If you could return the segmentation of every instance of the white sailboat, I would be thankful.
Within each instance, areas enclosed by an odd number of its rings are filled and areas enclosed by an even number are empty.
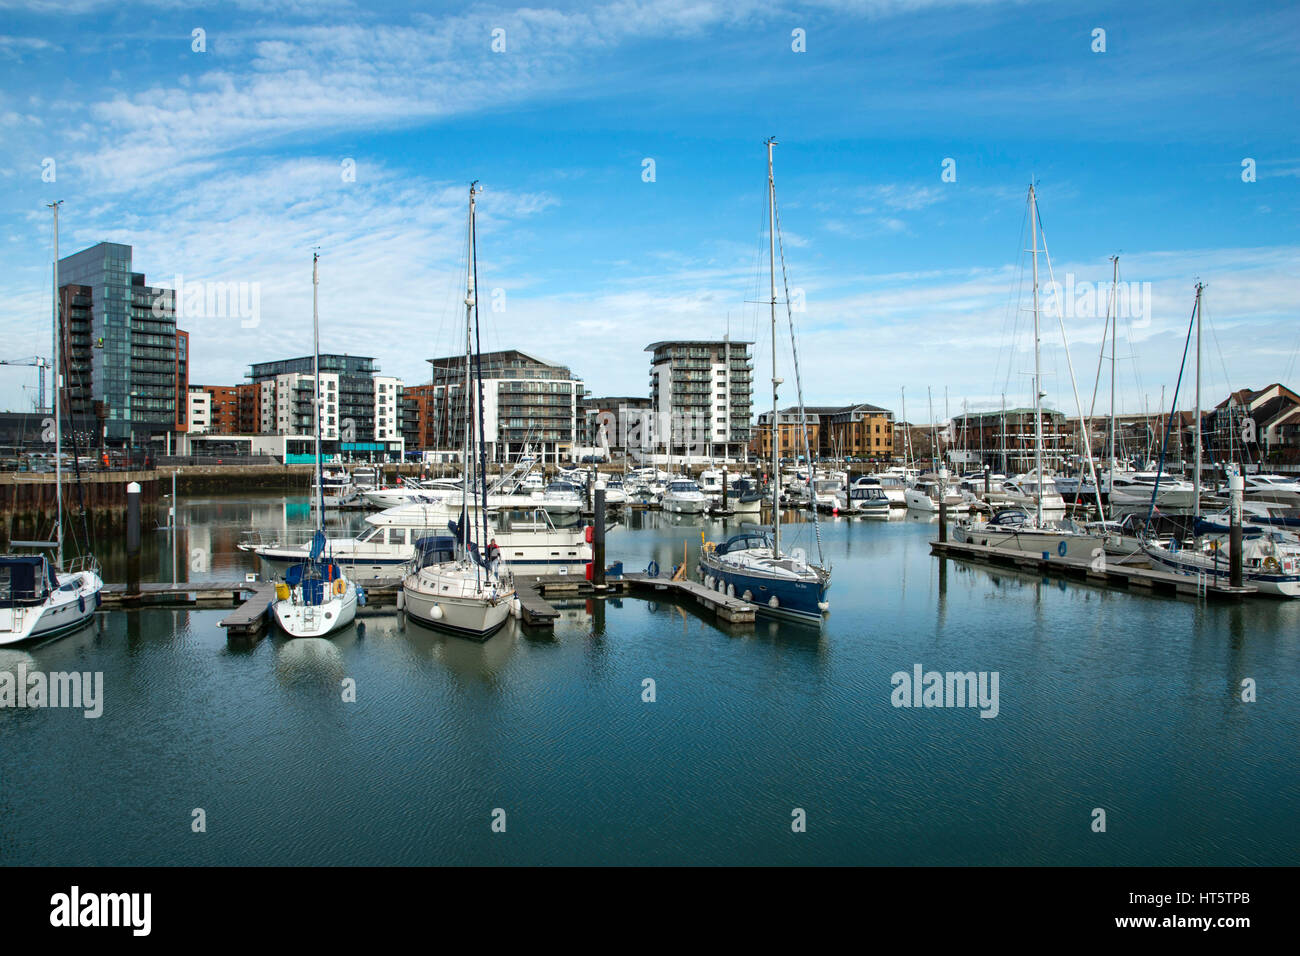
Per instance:
[[[354,620],[359,601],[363,599],[356,585],[328,552],[328,543],[324,533],[325,502],[318,499],[316,510],[317,527],[312,544],[304,559],[287,567],[284,582],[277,584],[277,599],[273,605],[273,615],[284,632],[291,638],[319,638],[345,627]],[[313,337],[314,341],[313,410],[316,447],[316,473],[315,490],[318,496],[322,495],[321,396],[319,361],[318,264],[319,254],[313,253]]]
[[[1242,549],[1242,583],[1256,587],[1260,593],[1284,597],[1300,597],[1300,547],[1288,541],[1282,532],[1244,534]],[[1152,539],[1143,540],[1142,549],[1153,568],[1196,577],[1222,584],[1231,583],[1231,568],[1227,547],[1222,546],[1223,534],[1201,535],[1197,532],[1191,547],[1178,548],[1175,542],[1159,542]],[[1197,282],[1193,315],[1196,333],[1196,390],[1194,415],[1193,512],[1193,533],[1201,523],[1200,503],[1202,452],[1201,399],[1201,333],[1203,284]]]
[[[1032,244],[1032,298],[1034,353],[1034,468],[1029,474],[1005,481],[1002,496],[1020,495],[1027,505],[1003,508],[986,521],[981,513],[955,522],[953,537],[957,542],[1017,550],[1037,554],[1054,554],[1061,557],[1088,558],[1104,549],[1103,535],[1089,533],[1068,520],[1046,521],[1043,515],[1055,506],[1064,511],[1064,503],[1044,469],[1043,452],[1041,358],[1038,257],[1039,243],[1038,213],[1035,189],[1031,182],[1028,194],[1028,202]]]
[[[56,517],[54,542],[31,542],[32,547],[55,548],[54,562],[44,555],[0,555],[0,646],[45,639],[69,632],[87,623],[101,604],[103,584],[95,558],[88,555],[76,559],[64,568],[64,534],[62,501],[61,382],[61,332],[59,318],[58,246],[58,201],[50,204],[54,218],[53,293],[53,352],[51,388],[54,406]]]
[[[772,502],[773,524],[770,536],[765,530],[736,534],[724,542],[705,542],[701,551],[698,570],[706,586],[754,604],[759,611],[775,615],[820,621],[829,606],[827,597],[831,576],[829,567],[807,562],[798,552],[786,554],[781,547],[780,497],[781,493],[778,387],[783,381],[777,377],[776,290],[775,271],[776,249],[776,202],[772,160],[773,138],[766,142],[767,152],[772,370]],[[812,458],[805,447],[805,456],[810,462]],[[798,376],[797,354],[794,367]]]
[[[482,459],[482,428],[475,429],[476,403],[468,398],[482,385],[473,372],[474,336],[477,328],[475,212],[476,182],[470,185],[467,244],[466,344],[464,444],[464,475],[460,522],[452,523],[454,551],[434,550],[420,554],[416,569],[403,580],[401,599],[404,612],[415,621],[475,639],[485,639],[504,625],[516,596],[511,574],[501,567],[497,542],[487,540],[487,500],[486,464]],[[470,510],[469,500],[479,494],[482,504],[476,513]],[[474,538],[481,525],[482,532],[477,545]]]

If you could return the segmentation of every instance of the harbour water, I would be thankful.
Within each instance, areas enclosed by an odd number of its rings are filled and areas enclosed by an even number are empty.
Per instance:
[[[826,520],[820,532],[834,571],[831,614],[821,629],[771,620],[723,630],[692,607],[627,598],[569,604],[553,632],[523,628],[515,619],[484,645],[445,636],[385,613],[368,616],[332,640],[288,641],[275,632],[248,648],[230,647],[217,623],[228,611],[152,610],[102,613],[98,625],[40,647],[0,651],[0,670],[104,672],[104,715],[87,720],[79,710],[0,708],[0,864],[1104,864],[1149,865],[1292,864],[1300,853],[1300,790],[1293,764],[1300,731],[1300,601],[1217,604],[1127,594],[935,559],[928,553],[935,523],[905,519],[886,522]],[[239,579],[256,561],[235,548],[240,530],[310,523],[306,500],[213,498],[181,505],[178,579]],[[608,557],[638,571],[654,559],[665,569],[727,530],[718,522],[650,513],[611,533]],[[998,672],[998,714],[986,720],[976,708],[893,707],[891,674],[923,670]],[[171,580],[171,543],[166,531],[146,535],[145,579]],[[788,544],[814,549],[811,527],[790,527]],[[124,580],[123,556],[108,550],[105,579]],[[1106,810],[1106,833],[1093,832],[1094,807]],[[1240,700],[1246,679],[1257,682],[1257,702]],[[795,808],[806,811],[806,832],[791,831]],[[206,832],[192,831],[195,808],[204,810]],[[506,832],[491,829],[496,809],[505,810]],[[347,678],[355,680],[356,702],[342,699]],[[645,679],[654,680],[655,702],[643,701]]]

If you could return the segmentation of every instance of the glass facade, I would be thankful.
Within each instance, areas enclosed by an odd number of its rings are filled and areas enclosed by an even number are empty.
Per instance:
[[[87,391],[102,422],[105,439],[111,444],[140,444],[182,427],[185,411],[178,411],[178,395],[184,397],[186,385],[179,377],[188,366],[188,356],[179,356],[173,292],[146,286],[145,275],[132,272],[132,246],[116,243],[101,243],[59,260],[59,281],[66,305],[70,400],[85,402]],[[88,370],[88,382],[80,378]]]

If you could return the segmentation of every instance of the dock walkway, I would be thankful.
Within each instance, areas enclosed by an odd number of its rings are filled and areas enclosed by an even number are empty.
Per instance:
[[[1256,588],[1250,585],[1237,588],[1205,579],[1144,568],[1111,560],[1095,566],[1091,560],[1051,556],[1046,558],[1039,554],[1007,549],[948,541],[931,541],[931,554],[982,564],[1056,576],[1101,586],[1146,590],[1153,593],[1176,594],[1222,600],[1236,600],[1258,593]]]

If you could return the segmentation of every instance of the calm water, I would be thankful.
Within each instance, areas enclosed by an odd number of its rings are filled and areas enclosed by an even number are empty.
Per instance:
[[[484,646],[441,635],[388,614],[367,617],[333,640],[289,642],[274,633],[249,649],[229,648],[216,622],[228,612],[150,610],[104,614],[98,626],[36,649],[0,651],[0,669],[103,671],[106,703],[97,721],[71,710],[0,710],[0,864],[653,863],[1012,864],[1294,864],[1300,852],[1297,741],[1300,728],[1300,602],[1221,606],[1135,596],[940,562],[928,554],[934,523],[839,521],[821,526],[834,571],[831,616],[822,630],[767,622],[723,632],[691,608],[631,599],[569,606],[552,634],[510,624]],[[230,500],[187,502],[177,547],[180,579],[239,577],[254,564],[233,547],[241,529],[306,523],[302,502]],[[1001,714],[982,720],[975,709],[895,709],[890,676],[920,663],[927,670],[998,671]],[[639,570],[653,557],[666,569],[699,546],[699,525],[649,514],[609,537],[610,557]],[[171,540],[158,531],[145,558],[146,575],[171,579]],[[1107,809],[1107,833],[1090,832],[1092,808]],[[1245,677],[1258,682],[1258,703],[1238,701]],[[107,578],[122,581],[121,554],[108,552]],[[490,832],[493,808],[506,810],[507,833]],[[206,811],[207,833],[191,833],[191,810]],[[807,812],[807,833],[790,831],[795,807]],[[341,681],[356,680],[358,701],[342,702]],[[656,680],[657,702],[641,702],[644,678]],[[815,547],[807,527],[791,543]]]

